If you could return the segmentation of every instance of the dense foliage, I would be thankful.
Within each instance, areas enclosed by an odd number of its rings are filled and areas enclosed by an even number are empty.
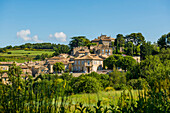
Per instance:
[[[75,47],[84,46],[88,46],[90,42],[89,39],[88,39],[84,36],[80,36],[76,37],[74,37],[70,38],[72,39],[69,44],[71,49],[71,50]]]
[[[109,69],[113,69],[113,71],[109,73],[105,74],[99,74],[95,72],[87,74],[83,74],[78,77],[73,77],[73,75],[69,73],[62,73],[59,77],[58,75],[50,74],[40,75],[34,78],[28,75],[26,76],[20,76],[22,71],[20,67],[14,65],[10,67],[8,72],[9,79],[9,83],[4,84],[2,80],[2,74],[5,72],[0,70],[0,112],[50,112],[59,112],[63,113],[68,112],[87,112],[91,113],[95,112],[99,113],[104,112],[104,113],[109,112],[144,112],[148,113],[153,112],[157,112],[161,113],[170,112],[170,67],[170,62],[169,33],[163,36],[159,39],[157,44],[152,44],[149,42],[145,41],[145,39],[141,33],[132,33],[132,34],[125,36],[118,34],[115,43],[112,45],[116,46],[116,53],[108,57],[104,62],[104,66]],[[97,105],[83,105],[80,101],[79,105],[73,102],[68,102],[67,100],[71,94],[72,95],[82,93],[97,93],[104,90],[106,91],[113,90],[123,90],[122,94],[118,100],[118,103],[113,105],[111,102],[109,106],[101,106],[104,101],[99,100]],[[28,44],[23,45],[19,46],[7,46],[6,48],[2,48],[0,52],[7,52],[7,49],[24,49],[26,50],[31,48],[34,49],[54,49],[55,51],[54,55],[57,55],[61,53],[69,53],[70,50],[68,46],[64,45],[55,45],[47,43],[39,44]],[[92,45],[89,40],[84,37],[73,37],[70,43],[70,48],[81,46],[87,46]],[[54,65],[54,71],[59,71],[60,72],[65,69],[63,63],[58,63]],[[132,89],[139,89],[139,94],[137,99],[133,99],[133,95],[131,92]],[[139,64],[131,57],[134,55],[140,55],[142,60]],[[120,55],[119,47],[124,47],[124,53],[130,56]],[[49,56],[43,54],[35,57],[38,59],[44,60],[44,58]],[[6,59],[1,58],[0,61],[5,61]]]

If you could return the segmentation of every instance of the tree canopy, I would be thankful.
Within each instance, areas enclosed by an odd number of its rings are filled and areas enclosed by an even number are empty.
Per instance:
[[[64,71],[65,68],[63,63],[61,62],[55,62],[57,63],[53,65],[53,69],[55,72],[59,72]]]
[[[72,51],[73,47],[86,46],[90,43],[90,40],[88,39],[84,36],[76,36],[78,37],[74,37],[70,38],[72,39],[69,44]]]

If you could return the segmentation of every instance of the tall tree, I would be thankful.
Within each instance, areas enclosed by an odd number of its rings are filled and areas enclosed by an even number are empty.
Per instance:
[[[152,55],[153,47],[151,44],[151,42],[143,42],[141,46],[140,45],[140,50],[141,58],[142,60],[146,59],[147,56]]]
[[[132,56],[133,56],[134,48],[133,50],[134,46],[133,43],[129,41],[127,44],[127,49],[126,54]]]
[[[122,59],[121,64],[121,68],[126,71],[131,69],[136,63],[136,60],[134,59],[130,56],[126,56]]]
[[[143,33],[131,33],[131,34],[126,36],[125,38],[127,42],[132,41],[134,43],[132,44],[139,45],[143,42],[144,42],[145,39],[143,35],[141,34]]]
[[[122,34],[118,34],[116,40],[116,44],[117,42],[116,46],[118,44],[119,47],[124,47],[125,41],[124,36]]]
[[[170,33],[166,34],[165,34],[161,36],[162,37],[158,39],[158,42],[157,40],[158,45],[161,49],[164,48],[170,47]]]
[[[141,71],[141,75],[145,77],[146,77],[147,80],[152,87],[154,83],[154,82],[160,80],[164,79],[170,75],[168,74],[167,74],[163,64],[162,64],[160,59],[159,57],[155,55],[156,56],[149,55],[151,56],[146,57],[146,59],[141,62],[141,67],[140,65]]]
[[[90,40],[89,40],[84,36],[80,36],[76,37],[72,37],[71,39],[72,39],[69,44],[72,51],[73,47],[83,46],[87,46],[88,44],[89,42],[90,44]]]

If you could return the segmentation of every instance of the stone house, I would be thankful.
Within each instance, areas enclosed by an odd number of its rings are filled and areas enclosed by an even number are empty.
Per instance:
[[[53,73],[54,72],[53,67],[54,64],[58,62],[62,62],[63,63],[65,67],[65,72],[68,68],[69,70],[69,64],[68,66],[69,62],[69,59],[71,58],[57,57],[56,56],[51,58],[50,58],[46,60],[46,64],[48,69],[48,73]]]
[[[87,54],[88,55],[81,56],[74,59],[74,63],[73,68],[74,72],[82,72],[89,73],[95,71],[93,72],[97,72],[97,70],[102,70],[103,64],[103,59],[101,58],[97,55],[93,55]]]
[[[9,66],[10,66],[14,63],[16,62],[0,62],[0,70],[4,71],[8,71],[9,70]]]
[[[89,47],[83,46],[79,46],[81,47],[74,47],[72,53],[71,52],[72,55],[77,57],[80,56],[85,55],[86,51],[88,54],[90,52],[88,48]]]
[[[100,55],[104,55],[109,56],[113,54],[113,51],[111,47],[102,45],[99,45],[93,48],[94,54]]]
[[[101,44],[105,46],[111,46],[111,42],[114,42],[115,40],[115,38],[109,37],[107,35],[103,35],[99,36],[96,40],[96,38],[90,42],[95,43],[98,45]]]

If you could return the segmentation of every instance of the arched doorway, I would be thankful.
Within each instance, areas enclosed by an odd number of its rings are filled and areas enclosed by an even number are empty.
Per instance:
[[[98,70],[102,70],[102,65],[99,65],[97,69]]]

